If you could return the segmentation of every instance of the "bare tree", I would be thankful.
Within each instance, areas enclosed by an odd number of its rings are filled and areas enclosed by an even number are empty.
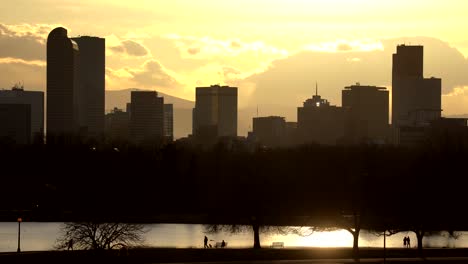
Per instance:
[[[143,242],[143,234],[147,232],[144,226],[140,224],[120,223],[105,223],[83,222],[72,222],[68,223],[64,223],[60,231],[60,237],[56,240],[56,249],[66,249],[70,244],[77,249],[94,250],[104,250],[113,249],[117,247],[126,247],[141,245]]]

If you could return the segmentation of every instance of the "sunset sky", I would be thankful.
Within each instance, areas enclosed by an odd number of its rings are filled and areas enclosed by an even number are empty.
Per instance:
[[[425,77],[435,76],[443,79],[443,115],[468,114],[468,0],[380,0],[238,0],[234,1],[220,0],[124,0],[25,0],[3,1],[0,11],[0,88],[9,88],[17,81],[24,81],[26,89],[45,90],[45,41],[50,30],[59,25],[69,29],[69,36],[90,35],[106,38],[107,52],[106,90],[133,88],[154,89],[176,96],[193,100],[195,87],[218,83],[239,86],[239,107],[246,109],[258,106],[264,115],[277,114],[295,120],[295,108],[312,95],[317,80],[321,94],[333,104],[341,105],[341,90],[346,86],[356,83],[391,87],[391,54],[395,52],[397,44],[421,44],[425,46]]]

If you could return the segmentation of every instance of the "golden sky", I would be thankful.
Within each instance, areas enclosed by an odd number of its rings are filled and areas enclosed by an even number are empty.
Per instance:
[[[70,36],[92,35],[106,38],[107,51],[107,63],[106,89],[123,89],[133,87],[153,89],[184,98],[194,99],[194,87],[219,83],[239,86],[239,104],[241,108],[263,105],[264,114],[276,114],[273,106],[290,106],[292,110],[284,116],[294,115],[294,106],[298,106],[312,94],[315,81],[319,82],[321,93],[334,104],[341,105],[341,89],[356,82],[391,87],[391,55],[400,43],[425,45],[425,75],[443,78],[443,106],[445,114],[468,114],[468,1],[464,0],[243,0],[131,0],[18,0],[2,2],[0,13],[0,73],[0,87],[7,87],[22,79],[28,88],[45,91],[45,38],[51,29],[59,25],[67,27]]]

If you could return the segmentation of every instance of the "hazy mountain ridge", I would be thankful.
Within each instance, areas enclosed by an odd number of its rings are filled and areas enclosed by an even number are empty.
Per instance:
[[[115,90],[105,90],[105,96],[106,100],[105,105],[106,112],[109,111],[115,107],[121,108],[125,110],[126,104],[130,102],[131,95],[131,91],[147,91],[147,90],[136,88],[127,88],[129,89]],[[184,99],[166,94],[158,91],[158,95],[164,98],[164,103],[169,104],[174,104],[174,108],[191,109],[195,106],[195,102]]]

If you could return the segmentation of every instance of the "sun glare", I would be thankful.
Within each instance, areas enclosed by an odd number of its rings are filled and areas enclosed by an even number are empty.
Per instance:
[[[309,236],[289,235],[285,237],[283,236],[275,235],[268,238],[267,240],[276,241],[284,241],[285,245],[289,247],[352,247],[353,239],[352,235],[348,231],[344,230],[335,230],[337,231],[321,232],[315,232]]]

